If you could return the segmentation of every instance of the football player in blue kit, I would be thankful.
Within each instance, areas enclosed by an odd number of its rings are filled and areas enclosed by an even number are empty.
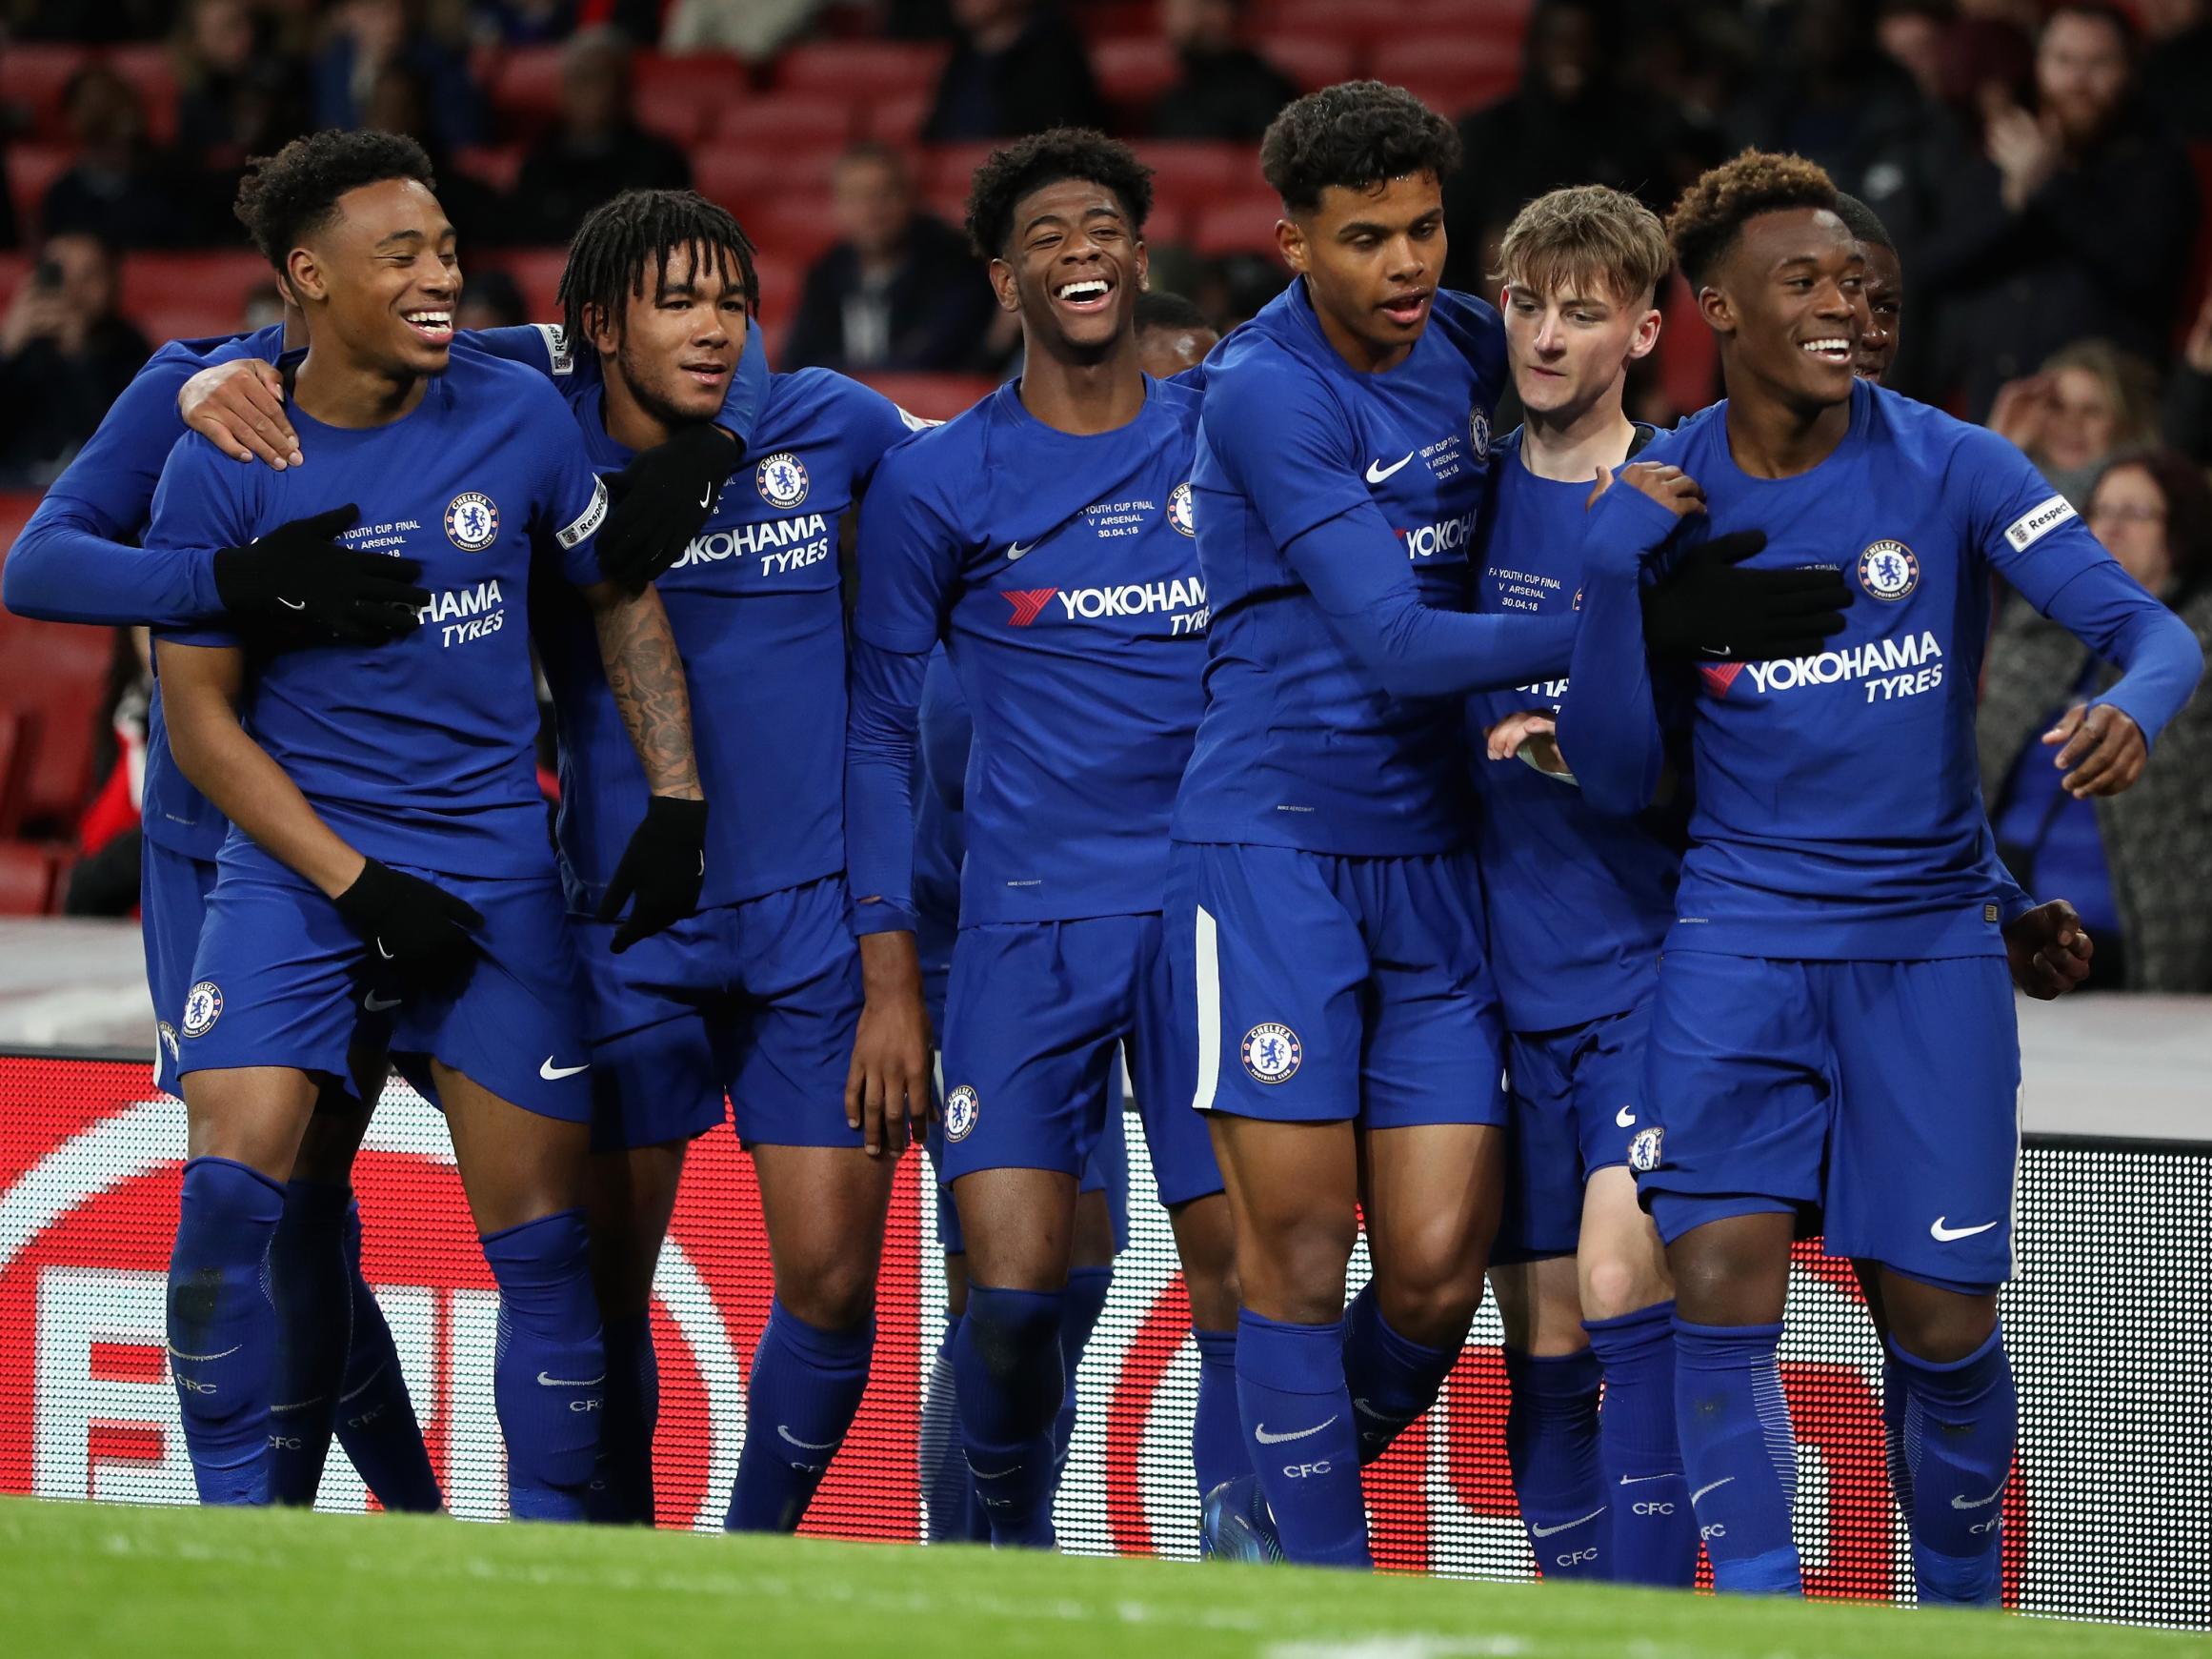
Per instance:
[[[2064,500],[2007,441],[1854,376],[1866,261],[1824,172],[1802,159],[1747,152],[1694,183],[1668,222],[1675,253],[1719,340],[1728,398],[1656,441],[1593,509],[1586,540],[1585,604],[1558,744],[1594,805],[1634,811],[1651,799],[1667,753],[1651,675],[1626,630],[1646,563],[1709,533],[1763,535],[1759,567],[1839,566],[1860,591],[1835,648],[1771,664],[1706,664],[1683,686],[1696,794],[1686,857],[1652,1011],[1644,1110],[1629,1157],[1677,1284],[1677,1421],[1699,1528],[1723,1591],[1794,1594],[1802,1587],[1790,1524],[1796,1463],[1777,1355],[1798,1212],[1819,1208],[1828,1251],[1872,1264],[1904,1401],[1905,1507],[1920,1601],[1988,1604],[2000,1596],[2001,1515],[2017,1437],[2017,1398],[1997,1319],[1997,1291],[2010,1272],[2020,1060],[2003,923],[2035,912],[1999,870],[1972,761],[1973,699],[1995,574],[2125,672],[2097,704],[2071,710],[2050,739],[2068,792],[2086,798],[2126,789],[2202,671],[2195,638],[2097,544]]]
[[[826,370],[769,374],[744,465],[715,486],[704,527],[658,583],[694,693],[699,770],[708,803],[707,880],[698,915],[630,951],[604,922],[578,921],[590,1005],[594,1096],[593,1243],[609,1343],[610,1404],[600,1517],[651,1522],[651,1439],[657,1389],[648,1303],[689,1140],[724,1122],[726,1095],[756,1174],[774,1269],[774,1294],[747,1384],[747,1433],[725,1519],[732,1530],[794,1529],[858,1409],[873,1356],[875,1285],[904,1113],[883,1113],[884,1087],[924,1089],[927,1032],[911,957],[889,971],[848,926],[843,809],[845,661],[837,555],[839,524],[889,449],[917,424],[881,395]],[[608,473],[714,415],[744,357],[756,290],[752,245],[729,212],[690,192],[632,191],[593,211],[573,240],[560,289],[571,339],[596,355],[603,379],[573,400],[593,463]],[[644,805],[645,779],[628,750],[582,605],[554,593],[536,618],[560,735],[562,802],[557,830],[573,911],[590,919],[617,871],[623,823]]]
[[[321,513],[341,539],[418,561],[429,595],[419,630],[379,650],[341,644],[262,658],[218,628],[168,630],[158,645],[169,730],[177,764],[231,821],[179,1023],[191,1148],[170,1284],[170,1356],[203,1502],[267,1502],[275,1318],[259,1280],[295,1155],[324,1080],[348,1076],[364,1031],[393,1051],[426,1055],[502,1307],[494,1398],[507,1447],[511,1510],[520,1518],[579,1519],[595,1455],[605,1371],[580,1207],[591,1093],[580,1047],[581,996],[535,784],[529,644],[506,609],[527,593],[538,551],[593,594],[601,642],[655,796],[698,799],[682,669],[658,599],[603,582],[592,547],[606,501],[559,397],[530,370],[450,353],[458,268],[420,147],[386,133],[329,132],[296,141],[248,172],[238,211],[308,323],[309,352],[296,372],[294,420],[317,455],[311,468],[242,470],[196,434],[179,442],[157,487],[148,545],[182,549],[245,544],[261,529]],[[687,913],[697,895],[701,839],[655,812],[638,826],[624,860],[636,900],[625,929],[642,937]]]
[[[1194,1062],[1171,1011],[1160,920],[1170,807],[1198,716],[1207,600],[1194,562],[1189,480],[1196,395],[1143,374],[1134,313],[1145,277],[1150,173],[1124,146],[1084,130],[1056,130],[994,152],[974,177],[968,226],[1002,309],[1021,318],[1026,372],[964,415],[915,437],[889,457],[862,514],[849,796],[857,922],[913,951],[912,744],[927,660],[942,637],[972,715],[960,914],[944,1014],[943,1174],[951,1180],[969,1258],[968,1303],[952,1353],[966,1459],[995,1544],[1049,1547],[1066,1382],[1063,1340],[1079,1177],[1107,1123],[1115,1050],[1126,1050],[1162,1202],[1176,1231],[1201,1355],[1201,1401],[1192,1447],[1201,1484],[1236,1473],[1237,1450],[1227,1409],[1232,1306],[1227,1205],[1202,1124],[1185,1110]]]

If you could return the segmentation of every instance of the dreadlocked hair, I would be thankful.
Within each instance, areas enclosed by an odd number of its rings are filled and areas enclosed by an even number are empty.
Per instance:
[[[556,293],[570,342],[585,342],[585,310],[594,310],[619,332],[631,298],[665,288],[671,256],[682,248],[691,250],[694,271],[714,264],[727,279],[734,272],[742,284],[748,313],[757,317],[759,301],[754,245],[730,212],[688,190],[631,189],[589,212],[573,239]]]
[[[1700,175],[1683,192],[1667,219],[1667,233],[1679,264],[1693,289],[1702,288],[1737,240],[1746,221],[1765,213],[1802,208],[1837,211],[1839,192],[1828,173],[1817,164],[1800,156],[1748,150]]]
[[[392,179],[415,181],[435,192],[432,165],[421,146],[412,137],[377,131],[348,131],[332,129],[292,139],[271,155],[249,159],[235,196],[233,212],[265,258],[282,275],[292,251],[334,217],[339,198],[352,190]]]
[[[1019,139],[991,152],[973,175],[965,225],[975,252],[987,261],[1004,256],[1018,202],[1035,192],[1070,179],[1095,185],[1113,192],[1127,215],[1132,235],[1139,238],[1153,204],[1153,172],[1127,145],[1091,129],[1060,127]]]

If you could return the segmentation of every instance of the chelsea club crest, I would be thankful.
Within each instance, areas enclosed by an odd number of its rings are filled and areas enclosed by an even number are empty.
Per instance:
[[[224,1001],[219,987],[212,981],[200,981],[191,987],[183,1008],[182,1028],[186,1038],[195,1038],[204,1034],[217,1022],[223,1010]]]
[[[964,1141],[975,1127],[979,1116],[979,1099],[975,1090],[970,1085],[960,1084],[949,1091],[944,1103],[944,1123],[946,1139],[955,1142]]]
[[[1478,460],[1485,459],[1489,454],[1491,439],[1491,423],[1488,414],[1480,408],[1471,410],[1469,435],[1473,455]]]
[[[1885,601],[1896,601],[1906,597],[1916,587],[1919,574],[1917,558],[1909,547],[1898,540],[1885,538],[1871,543],[1862,553],[1858,564],[1858,575],[1863,588],[1875,598]]]
[[[500,529],[497,506],[488,495],[471,490],[456,496],[449,505],[444,517],[444,528],[452,543],[464,551],[476,552],[489,548],[496,539]]]
[[[762,498],[772,506],[786,510],[797,507],[805,500],[809,488],[809,476],[803,464],[794,454],[780,452],[763,459],[756,468],[756,487]]]
[[[1195,535],[1192,488],[1188,480],[1175,486],[1168,498],[1167,518],[1173,528],[1188,537]]]
[[[1245,1068],[1255,1080],[1267,1084],[1280,1084],[1295,1076],[1302,1061],[1302,1048],[1295,1032],[1284,1024],[1270,1022],[1257,1024],[1246,1033],[1240,1047],[1240,1058]]]

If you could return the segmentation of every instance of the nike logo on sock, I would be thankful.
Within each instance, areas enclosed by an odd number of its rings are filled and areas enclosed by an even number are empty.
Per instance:
[[[1693,1506],[1709,1493],[1732,1482],[1736,1477],[1725,1477],[1720,1480],[1710,1484],[1698,1489],[1690,1495]]]
[[[538,1374],[537,1381],[541,1386],[552,1386],[593,1387],[601,1386],[604,1382],[604,1372],[598,1377],[587,1380],[557,1379],[542,1370]]]
[[[229,1357],[241,1351],[243,1344],[216,1353],[203,1354],[188,1354],[176,1349],[171,1345],[167,1349],[172,1358],[192,1363],[208,1363]]]
[[[375,1369],[359,1385],[353,1389],[341,1394],[340,1399],[341,1404],[352,1401],[372,1386],[382,1374],[387,1363],[380,1361]]]
[[[1601,1506],[1599,1509],[1574,1521],[1548,1527],[1531,1524],[1529,1529],[1533,1538],[1545,1538],[1587,1523],[1605,1513],[1608,1507]]]
[[[793,1434],[786,1426],[779,1424],[777,1429],[778,1436],[793,1447],[813,1451],[835,1451],[842,1442],[817,1443],[807,1442]]]
[[[1262,1445],[1272,1446],[1302,1439],[1317,1433],[1329,1426],[1337,1421],[1337,1414],[1333,1415],[1321,1423],[1300,1430],[1277,1433],[1270,1433],[1263,1424],[1257,1425],[1254,1431],[1256,1439]]]
[[[297,611],[303,611],[307,608],[305,602],[296,602],[278,596],[278,602],[288,608]]]
[[[2001,1485],[1998,1488],[1986,1497],[1980,1500],[1970,1500],[1959,1495],[1954,1495],[1950,1500],[1951,1507],[1958,1509],[1971,1509],[1988,1506],[2001,1497],[2005,1489],[2005,1485]]]
[[[319,1403],[327,1397],[323,1396],[316,1396],[300,1402],[287,1403],[272,1403],[270,1408],[271,1414],[286,1413],[298,1411]]]
[[[1619,1483],[1623,1486],[1665,1479],[1680,1478],[1679,1472],[1671,1471],[1663,1473],[1638,1477],[1623,1476]]]
[[[980,1480],[994,1480],[1003,1478],[1019,1472],[1024,1466],[1018,1464],[1000,1470],[987,1471],[976,1468],[972,1462],[968,1465],[972,1477]],[[1002,1507],[1009,1501],[985,1498],[985,1503],[995,1503]]]
[[[1952,1242],[1987,1231],[1998,1224],[1996,1221],[1966,1227],[1950,1227],[1945,1224],[1947,1218],[1940,1217],[1931,1224],[1930,1233],[1937,1242]]]
[[[1356,1398],[1353,1402],[1357,1412],[1386,1424],[1401,1424],[1413,1422],[1419,1413],[1402,1414],[1382,1411],[1376,1408],[1364,1398]]]

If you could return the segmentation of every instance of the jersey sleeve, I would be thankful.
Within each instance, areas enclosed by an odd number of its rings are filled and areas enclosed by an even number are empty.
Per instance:
[[[913,415],[885,395],[856,381],[852,382],[843,407],[839,412],[844,441],[850,445],[855,489],[867,489],[890,451],[917,433],[933,429],[937,424]]]
[[[2141,586],[2092,536],[2075,509],[2009,441],[1980,428],[1964,432],[1953,462],[1952,486],[1963,493],[1971,546],[2045,617],[2060,623],[2104,659],[2122,667],[2122,677],[2096,701],[2119,708],[2135,721],[2149,743],[2188,700],[2203,672],[2202,653],[2191,630],[2179,617]]]
[[[1582,603],[1557,734],[1559,748],[1588,801],[1600,812],[1628,816],[1653,803],[1667,761],[1663,707],[1670,706],[1655,685],[1643,637],[1641,597],[1646,556],[1673,536],[1679,523],[1673,513],[1632,487],[1616,485],[1590,510],[1584,529]]]
[[[248,545],[254,537],[245,501],[246,479],[250,476],[239,464],[223,456],[211,441],[190,432],[174,443],[153,495],[145,545],[153,552]],[[211,622],[202,622],[160,629],[161,637],[178,643],[207,646],[237,645],[237,635]]]
[[[859,514],[856,552],[859,592],[855,617],[855,634],[881,649],[925,656],[936,642],[957,577],[960,556],[957,536],[935,500],[933,460],[938,446],[926,442],[899,446],[880,466]]]
[[[162,473],[182,430],[176,401],[184,382],[206,364],[195,354],[172,343],[155,354],[125,389],[73,461],[49,490],[8,555],[0,597],[15,613],[46,620],[116,626],[145,623],[173,627],[213,617],[222,611],[212,576],[213,553],[232,542],[177,543],[159,549],[138,545]]]
[[[1260,352],[1241,359],[1209,379],[1200,419],[1208,447],[1228,476],[1252,504],[1276,546],[1284,549],[1313,528],[1373,502],[1362,474],[1351,420],[1314,371],[1279,353]]]
[[[596,536],[608,515],[610,503],[605,485],[593,468],[580,432],[563,403],[549,397],[532,435],[532,442],[543,445],[548,457],[533,519],[533,539],[558,556],[563,575],[573,586],[591,586],[604,579],[596,556]]]

